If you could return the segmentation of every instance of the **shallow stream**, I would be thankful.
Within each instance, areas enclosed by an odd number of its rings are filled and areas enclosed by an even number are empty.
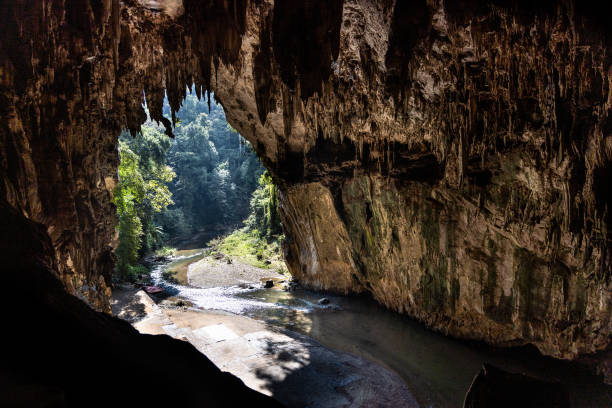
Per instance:
[[[165,265],[159,265],[152,274],[156,284],[164,287],[170,294],[180,296],[192,302],[198,308],[221,310],[261,320],[271,326],[295,331],[307,335],[329,348],[354,354],[389,368],[402,377],[415,397],[423,407],[461,407],[470,384],[485,361],[512,372],[520,372],[551,380],[557,380],[566,384],[576,406],[601,407],[610,406],[611,388],[603,385],[596,379],[574,365],[543,357],[533,350],[521,349],[499,349],[453,339],[432,331],[407,317],[387,310],[370,299],[363,297],[334,296],[301,289],[286,291],[277,288],[263,289],[258,285],[254,288],[236,286],[220,288],[199,289],[168,283],[160,276]],[[329,298],[329,304],[319,305],[317,301],[323,297]]]

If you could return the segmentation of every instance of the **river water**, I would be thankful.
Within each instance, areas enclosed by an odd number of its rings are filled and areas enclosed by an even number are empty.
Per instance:
[[[152,276],[156,284],[164,287],[169,294],[180,296],[190,301],[198,308],[221,310],[261,320],[273,326],[295,331],[307,335],[329,348],[353,354],[377,363],[392,370],[402,377],[422,407],[461,407],[468,388],[485,361],[511,372],[518,372],[563,382],[567,387],[572,398],[573,406],[596,407],[612,407],[612,387],[608,387],[575,365],[543,357],[533,350],[521,349],[499,349],[452,339],[427,329],[419,323],[409,318],[387,310],[372,300],[365,297],[334,296],[301,289],[286,291],[278,289],[263,289],[258,285],[252,289],[238,286],[202,289],[183,286],[167,282],[162,277],[164,265],[160,265],[154,269]],[[317,301],[323,297],[329,299],[329,305],[319,305]]]

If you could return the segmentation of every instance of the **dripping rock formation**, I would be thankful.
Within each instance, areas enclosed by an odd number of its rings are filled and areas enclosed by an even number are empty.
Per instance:
[[[306,2],[299,6],[277,2],[271,11],[263,7],[247,9],[247,25],[237,64],[216,69],[215,95],[225,105],[230,123],[252,142],[281,187],[280,209],[286,232],[286,260],[293,275],[311,287],[346,293],[368,292],[386,307],[409,315],[446,334],[502,345],[534,344],[544,354],[567,359],[606,349],[610,341],[612,304],[610,237],[610,186],[612,147],[610,36],[600,18],[605,9],[585,9],[572,2],[546,2],[535,5],[520,1],[398,2],[344,0],[339,7]],[[302,16],[298,25],[288,25],[294,12]]]
[[[115,217],[111,199],[118,165],[117,139],[122,127],[136,133],[144,121],[143,94],[153,119],[160,121],[172,136],[172,122],[161,114],[164,94],[176,112],[192,83],[201,97],[213,96],[224,106],[229,123],[251,142],[281,190],[280,209],[286,234],[285,255],[292,274],[309,287],[345,293],[369,292],[380,303],[447,334],[502,345],[534,344],[543,354],[569,359],[607,349],[610,343],[612,304],[610,180],[612,176],[612,78],[610,32],[606,25],[610,6],[586,6],[574,0],[531,2],[520,0],[404,1],[382,0],[257,0],[209,1],[85,0],[70,3],[20,0],[0,3],[0,118],[0,195],[20,218],[41,226],[54,267],[46,268],[67,290],[97,310],[109,312]]]

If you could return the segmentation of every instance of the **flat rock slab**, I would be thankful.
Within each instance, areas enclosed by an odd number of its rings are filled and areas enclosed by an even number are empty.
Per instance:
[[[223,323],[218,323],[220,324],[205,326],[192,332],[198,336],[203,336],[210,339],[212,343],[233,339],[239,337],[234,332],[226,327]]]
[[[134,323],[146,317],[150,314],[155,307],[155,304],[149,296],[143,291],[130,284],[122,284],[114,288],[111,300],[112,314],[131,323]]]
[[[238,315],[214,311],[167,309],[148,301],[146,294],[136,293],[134,303],[140,303],[146,311],[144,318],[133,324],[140,332],[150,334],[166,334],[178,339],[190,342],[221,369],[237,376],[249,387],[275,398],[288,407],[326,408],[331,407],[418,407],[418,404],[400,377],[388,369],[353,355],[328,349],[309,337],[290,331],[273,329],[262,322]]]
[[[268,330],[263,330],[243,336],[249,340],[251,346],[259,351],[258,358],[251,358],[242,362],[249,367],[249,371],[256,379],[254,383],[243,379],[245,383],[255,389],[273,396],[288,406],[329,407],[417,407],[418,405],[400,378],[394,373],[378,365],[352,355],[335,351],[322,346],[306,336],[291,332],[280,333]]]
[[[144,334],[170,334],[167,332],[172,330],[173,323],[167,317],[159,306],[142,290],[138,289],[131,285],[121,285],[114,290],[111,302],[113,315],[129,322],[140,332]],[[177,337],[175,333],[173,333],[173,337]]]
[[[179,310],[163,310],[169,319],[177,326],[191,332],[185,338],[209,358],[220,368],[237,376],[249,387],[274,397],[289,407],[418,407],[418,404],[400,377],[386,368],[350,354],[335,351],[324,347],[309,337],[292,332],[271,329],[263,323],[243,316],[211,311]]]

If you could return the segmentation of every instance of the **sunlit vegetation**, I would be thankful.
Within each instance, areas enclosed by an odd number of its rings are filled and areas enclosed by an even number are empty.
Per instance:
[[[165,135],[163,127],[149,120],[142,127],[142,133],[132,138],[126,131],[121,135],[119,145],[120,160],[119,182],[115,190],[114,201],[117,207],[119,242],[115,253],[117,257],[117,278],[125,280],[134,280],[148,272],[143,259],[150,254],[157,259],[180,255],[174,248],[201,236],[208,237],[197,241],[197,246],[204,246],[207,240],[219,234],[235,232],[223,240],[222,251],[240,257],[257,266],[270,268],[274,259],[278,259],[281,230],[277,207],[278,196],[271,178],[264,170],[249,143],[227,124],[222,107],[212,102],[209,112],[207,102],[189,94],[177,116],[178,122],[174,130],[174,140]],[[168,269],[169,277],[181,283],[186,283],[187,262],[179,262]],[[164,114],[170,117],[169,108],[166,104]]]
[[[259,187],[253,193],[250,202],[250,207],[251,211],[249,216],[245,221],[247,228],[268,241],[274,241],[282,232],[280,217],[278,211],[278,195],[277,188],[269,174],[265,171],[258,180]]]
[[[176,255],[178,251],[176,250],[178,249],[166,246],[163,246],[155,251],[154,254],[156,258],[169,257]]]
[[[207,103],[190,94],[185,101],[178,115],[180,122],[175,130],[175,138],[168,153],[168,164],[173,168],[177,175],[170,186],[175,204],[158,217],[159,223],[168,234],[171,241],[187,238],[197,232],[211,230],[215,226],[222,226],[227,231],[238,225],[249,215],[248,198],[256,187],[259,176],[263,173],[263,168],[253,151],[249,143],[227,124],[222,107],[213,102],[209,114]]]
[[[163,211],[173,203],[171,193],[167,185],[174,179],[175,174],[165,161],[165,155],[169,147],[167,137],[153,127],[144,129],[140,137],[130,139],[128,135],[123,135],[119,142],[120,163],[119,170],[119,182],[114,191],[114,202],[116,206],[119,220],[119,242],[115,252],[117,256],[117,271],[122,280],[147,272],[138,262],[142,254],[162,245],[164,238],[163,230],[154,222],[154,215]]]
[[[245,227],[237,230],[222,238],[211,241],[210,245],[217,251],[238,259],[246,263],[260,268],[275,269],[282,273],[287,273],[286,268],[280,256],[283,236],[278,209],[278,198],[277,189],[269,175],[266,171],[259,179],[259,187],[253,192],[250,202],[250,215],[245,221]]]

